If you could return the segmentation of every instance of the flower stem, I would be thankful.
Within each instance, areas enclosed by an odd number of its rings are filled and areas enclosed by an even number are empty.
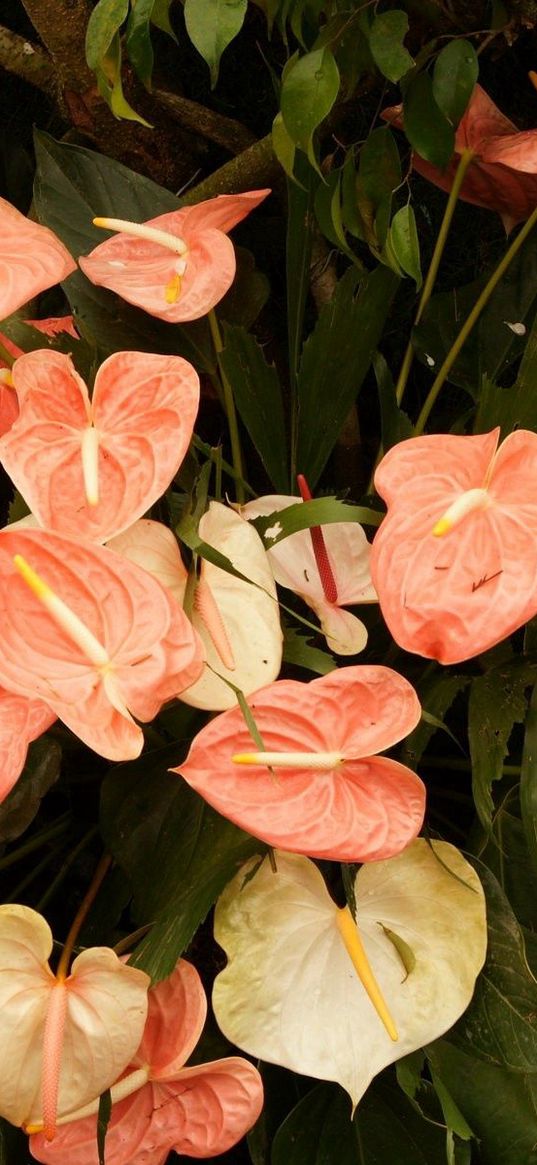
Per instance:
[[[483,289],[446,357],[432,385],[414,428],[414,434],[419,435],[423,433],[426,423],[440,391],[452,368],[466,340],[501,279],[537,222],[537,206],[512,243]]]
[[[461,155],[438,234],[430,264],[424,283],[415,319],[414,327],[420,322],[431,296],[433,290],[444,249],[461,188],[467,171],[474,155],[473,150],[465,149]],[[409,340],[400,371],[396,387],[396,394],[397,404],[401,403],[414,357],[414,350],[411,340]]]
[[[56,975],[57,980],[61,980],[67,976],[71,956],[80,930],[96,897],[102,883],[112,864],[112,857],[106,854],[101,857],[92,880],[79,908],[67,936],[58,965]]]
[[[241,480],[244,476],[241,445],[234,399],[233,391],[222,365],[221,356],[223,349],[223,344],[219,326],[215,313],[213,309],[207,314],[218,365],[218,369],[224,396],[224,400],[231,445],[232,461],[236,476],[236,501],[242,504],[245,500]]]

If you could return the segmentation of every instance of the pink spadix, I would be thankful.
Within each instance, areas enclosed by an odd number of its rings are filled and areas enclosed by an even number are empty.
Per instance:
[[[327,602],[336,604],[338,600],[337,586],[328,555],[321,526],[312,526],[310,530],[311,541],[324,595]],[[297,477],[297,482],[303,501],[312,500],[312,495],[304,475],[300,474]]]
[[[201,573],[196,582],[194,596],[194,609],[200,617],[212,640],[216,651],[224,666],[230,670],[235,670],[235,660],[232,647],[219,609],[211,588]]]

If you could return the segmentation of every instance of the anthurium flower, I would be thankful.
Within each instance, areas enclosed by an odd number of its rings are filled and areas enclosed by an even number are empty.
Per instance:
[[[4,319],[36,295],[66,278],[76,270],[76,264],[64,246],[51,230],[28,219],[4,199],[0,199],[0,236],[2,241],[0,264],[0,319]]]
[[[137,757],[143,745],[143,733],[131,717],[150,722],[163,703],[191,684],[201,673],[203,648],[176,599],[145,571],[106,548],[40,530],[7,528],[0,533],[0,608],[2,624],[2,652],[0,660],[0,684],[25,697],[40,698],[91,748],[114,761]]]
[[[463,200],[498,212],[508,233],[516,224],[527,219],[537,204],[537,129],[521,131],[501,112],[480,85],[476,85],[469,104],[456,132],[454,155],[444,171],[422,158],[414,150],[413,165],[416,171],[445,191],[450,191],[461,153],[470,148],[475,154],[464,179],[460,195]],[[399,128],[403,127],[402,105],[383,110],[382,117]]]
[[[159,216],[142,224],[115,219],[98,218],[94,225],[120,232],[94,249],[87,257],[79,260],[81,269],[93,283],[110,289],[129,302],[166,321],[176,323],[200,318],[217,304],[232,284],[236,268],[234,247],[226,235],[268,196],[270,191],[266,189],[233,195],[222,195],[199,204]]]
[[[4,904],[0,909],[0,1036],[2,1051],[0,1066],[0,1114],[15,1125],[45,1124],[49,1135],[53,1134],[56,1117],[96,1098],[113,1083],[128,1064],[140,1042],[147,1012],[147,992],[150,981],[145,973],[125,965],[110,949],[103,947],[88,949],[76,957],[68,975],[53,975],[48,964],[53,944],[50,928],[42,916],[26,906]]]
[[[224,712],[199,732],[185,761],[175,770],[220,813],[268,844],[318,857],[343,861],[372,861],[399,852],[416,836],[423,822],[425,789],[417,775],[393,760],[375,755],[380,749],[388,749],[413,729],[420,717],[420,706],[414,690],[404,678],[388,668],[377,666],[344,667],[309,683],[283,680],[261,689],[247,700],[266,751],[260,751],[251,737],[240,708]]]
[[[19,414],[19,408],[18,399],[14,387],[12,376],[8,369],[0,367],[0,437],[9,431]]]
[[[162,523],[149,519],[139,519],[120,534],[109,540],[108,547],[150,573],[160,582],[163,587],[167,588],[182,605],[188,573],[183,563],[176,538],[171,530]]]
[[[362,621],[344,608],[348,605],[376,602],[377,597],[371,581],[369,563],[370,547],[362,527],[356,523],[336,523],[321,527],[321,546],[309,530],[299,531],[271,547],[267,544],[267,551],[276,582],[298,594],[318,617],[329,648],[337,654],[352,655],[362,651],[367,641],[367,631]],[[241,507],[241,515],[248,519],[267,515],[300,502],[303,498],[280,495],[266,495]]]
[[[49,350],[38,350],[18,358],[11,373],[21,408],[18,420],[0,440],[0,460],[43,527],[75,536],[104,541],[131,524],[164,492],[182,461],[190,441],[199,401],[199,379],[193,367],[180,357],[131,352],[114,353],[98,370],[91,402],[86,387],[68,356]]]
[[[0,804],[4,801],[19,777],[25,764],[28,745],[49,728],[56,718],[56,714],[44,703],[40,700],[14,694],[0,687]]]
[[[383,614],[394,638],[405,649],[447,664],[463,661],[492,647],[537,613],[537,433],[521,430],[512,433],[498,448],[499,428],[489,433],[473,436],[436,435],[420,436],[393,447],[379,465],[375,477],[375,488],[388,504],[388,513],[374,539],[371,561],[372,572]]]
[[[391,1063],[445,1033],[468,1007],[486,952],[486,923],[483,891],[475,871],[451,844],[417,839],[399,856],[362,867],[355,880],[356,923],[347,908],[339,909],[329,895],[318,868],[304,857],[276,852],[276,873],[266,860],[251,878],[257,859],[242,869],[222,894],[215,913],[215,938],[228,954],[228,965],[215,981],[213,1003],[216,1020],[226,1036],[250,1054],[308,1076],[340,1082],[356,1106],[374,1076]],[[390,1034],[372,1002],[375,985],[383,1000],[394,1028]]]
[[[150,989],[148,1019],[141,1044],[128,1072],[111,1090],[113,1107],[105,1143],[106,1165],[164,1165],[171,1150],[197,1158],[206,1158],[223,1152],[240,1140],[258,1118],[263,1099],[261,1079],[253,1065],[238,1056],[184,1068],[201,1034],[206,1014],[206,999],[198,973],[191,964],[181,959],[170,977]],[[48,1165],[98,1165],[95,1114],[60,1127],[54,1141],[48,1145],[42,1135],[31,1137],[32,1156]]]

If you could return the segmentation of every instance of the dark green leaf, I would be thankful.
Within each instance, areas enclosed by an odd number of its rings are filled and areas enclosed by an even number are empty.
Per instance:
[[[520,801],[522,820],[529,854],[535,872],[537,872],[537,685],[533,690],[525,725],[524,744],[520,780]]]
[[[284,662],[307,670],[319,675],[327,675],[337,667],[336,662],[331,654],[314,646],[308,641],[308,637],[302,634],[294,627],[290,625],[285,627],[283,656]]]
[[[110,1089],[108,1089],[100,1096],[97,1119],[97,1146],[99,1165],[106,1165],[105,1152],[105,1148],[106,1136],[110,1119],[112,1106]]]
[[[412,277],[415,281],[417,290],[421,288],[422,280],[419,243],[414,212],[411,206],[407,205],[398,210],[391,222],[389,237],[392,248],[398,263],[403,272]]]
[[[537,1165],[537,1077],[535,1073],[525,1076],[479,1061],[473,1056],[453,1046],[446,1040],[441,1040],[427,1047],[427,1054],[433,1068],[441,1077],[479,1141],[479,1165]]]
[[[235,246],[236,266],[235,278],[231,287],[218,305],[218,317],[231,324],[236,324],[248,329],[254,323],[269,297],[270,289],[268,278],[256,266],[254,257],[250,251],[242,247]]]
[[[537,431],[537,407],[535,390],[537,383],[537,318],[533,323],[527,342],[512,333],[512,349],[516,353],[525,342],[523,354],[515,386],[507,388],[500,388],[489,379],[484,380],[475,427],[476,432],[488,431],[498,423],[501,427],[502,438],[516,428],[525,428]],[[530,282],[531,274],[528,270],[527,289],[530,295],[534,289]],[[511,313],[512,319],[515,314],[518,321],[524,319],[524,312],[518,313]],[[522,252],[523,256],[531,245],[531,237]]]
[[[474,800],[479,818],[485,830],[490,830],[494,804],[491,791],[492,783],[501,779],[503,763],[508,751],[508,743],[514,725],[524,721],[527,709],[527,689],[537,681],[537,664],[518,658],[492,669],[472,681],[469,704],[469,737],[472,766],[472,781]]]
[[[5,842],[19,837],[26,829],[38,812],[42,798],[59,777],[62,753],[61,746],[44,734],[31,744],[25,766],[16,784],[0,806],[0,841]]]
[[[286,130],[295,144],[306,153],[312,165],[316,165],[313,145],[313,136],[314,132],[330,111],[337,97],[339,89],[339,72],[331,51],[327,48],[321,48],[300,58],[287,70],[283,79],[281,93],[281,111]]]
[[[442,50],[437,57],[433,73],[433,92],[436,103],[451,123],[456,128],[466,110],[479,75],[479,62],[473,45],[465,39],[452,39]]]
[[[373,355],[372,362],[376,380],[381,414],[382,447],[384,454],[395,445],[411,436],[413,432],[413,426],[406,413],[401,410],[397,402],[395,388],[392,376],[385,359],[380,352],[376,351]]]
[[[186,28],[192,42],[209,67],[211,76],[211,84],[213,89],[217,82],[221,56],[226,48],[241,30],[247,10],[247,0],[185,0],[184,13]]]
[[[366,508],[345,503],[333,497],[323,497],[304,502],[298,502],[285,508],[252,520],[252,521],[268,548],[273,546],[287,537],[301,530],[332,523],[355,521],[365,524],[379,525],[382,519],[382,514]]]
[[[408,31],[409,24],[406,12],[396,9],[376,15],[373,20],[369,34],[369,47],[376,64],[382,74],[390,81],[395,83],[414,66],[414,60],[402,43]]]
[[[482,864],[478,862],[477,869],[486,894],[487,906],[488,946],[486,963],[477,981],[475,992],[469,1008],[450,1035],[450,1041],[483,1061],[521,1073],[534,1071],[537,1063],[537,983],[529,969],[525,955],[523,935],[506,897],[496,879]]]
[[[439,107],[434,97],[432,82],[428,74],[424,72],[419,74],[409,82],[404,95],[404,129],[410,143],[420,156],[434,165],[444,168],[453,156],[455,140],[453,128]]]
[[[363,278],[351,267],[338,283],[333,299],[321,311],[316,327],[304,345],[298,380],[299,413],[297,451],[297,469],[307,477],[312,489],[316,484],[369,369],[373,354],[378,345],[398,282],[397,278],[387,267],[379,266],[369,275]]]
[[[220,356],[222,366],[232,388],[237,409],[253,443],[257,450],[272,484],[278,493],[284,493],[288,490],[287,445],[282,396],[277,370],[274,365],[266,363],[262,349],[255,338],[242,327],[235,327],[225,324],[223,330],[224,348]]]
[[[126,33],[126,48],[129,59],[139,78],[146,87],[150,90],[154,58],[150,32],[150,23],[154,6],[156,0],[137,0],[130,7]]]
[[[121,75],[122,52],[119,32],[127,16],[130,0],[99,0],[90,16],[86,33],[86,57],[89,67],[95,72],[99,90],[102,96],[109,104],[115,116],[136,120],[147,126],[148,124],[126,101],[123,94]]]
[[[438,1074],[433,1071],[431,1071],[433,1085],[441,1105],[444,1118],[448,1131],[451,1131],[464,1140],[468,1140],[472,1138],[474,1134],[460,1111],[453,1098]]]
[[[287,185],[288,193],[288,207],[286,249],[287,308],[288,330],[289,364],[291,384],[291,477],[293,481],[296,473],[297,405],[296,386],[302,343],[305,310],[309,288],[312,235],[314,224],[313,208],[315,193],[319,179],[304,157],[298,154],[295,169],[297,182],[289,181]]]
[[[186,744],[178,743],[113,769],[103,782],[101,809],[102,831],[106,846],[131,879],[134,890],[134,913],[136,922],[154,924],[130,961],[145,970],[157,981],[168,975],[229,880],[250,856],[264,851],[263,843],[253,839],[214,812],[180,777],[167,771],[170,766],[177,766],[186,750]]]
[[[443,1132],[429,1125],[418,1115],[398,1089],[382,1080],[376,1080],[361,1101],[352,1121],[349,1097],[332,1085],[322,1084],[313,1089],[295,1108],[280,1127],[273,1143],[271,1165],[389,1165],[444,1165]]]
[[[418,687],[418,693],[421,703],[425,704],[430,715],[428,720],[422,718],[416,728],[406,739],[402,748],[401,761],[412,769],[416,768],[429,742],[436,730],[434,718],[442,720],[459,693],[465,689],[470,682],[470,677],[442,672],[426,677]]]

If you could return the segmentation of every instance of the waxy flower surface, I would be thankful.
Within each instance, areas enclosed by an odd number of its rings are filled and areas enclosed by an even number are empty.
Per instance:
[[[25,763],[28,745],[45,731],[56,720],[56,715],[43,701],[14,694],[0,687],[0,803],[6,798],[20,775]]]
[[[81,269],[92,282],[116,292],[124,299],[161,319],[174,323],[200,318],[215,306],[225,294],[233,282],[236,266],[234,247],[226,234],[263,201],[271,191],[265,189],[234,195],[222,195],[199,204],[162,215],[141,224],[115,219],[96,219],[95,224],[119,233],[94,249],[87,257],[79,260]]]
[[[0,663],[0,682],[15,693],[42,699],[91,749],[113,760],[127,760],[140,754],[144,735],[133,719],[152,721],[163,703],[194,682],[202,670],[203,656],[200,642],[176,599],[145,571],[106,548],[83,543],[38,529],[6,529],[0,535],[0,605],[3,645]]]
[[[351,655],[362,651],[367,641],[367,631],[362,621],[349,611],[343,610],[346,605],[376,602],[377,596],[371,581],[369,561],[370,545],[361,526],[357,523],[335,523],[322,526],[322,538],[328,565],[324,564],[322,555],[315,543],[315,531],[303,530],[291,535],[272,547],[267,540],[267,551],[276,582],[298,594],[318,617],[329,648],[337,654]],[[241,506],[241,514],[248,519],[266,515],[298,503],[302,498],[280,495],[268,495]]]
[[[64,246],[51,230],[28,219],[4,199],[0,199],[0,234],[1,242],[0,265],[0,319],[4,319],[41,292],[66,278],[76,270],[76,264]]]
[[[416,171],[445,191],[451,190],[460,156],[464,150],[471,149],[475,155],[464,178],[460,196],[463,200],[499,212],[507,231],[520,222],[528,218],[537,204],[537,129],[521,131],[501,112],[480,85],[476,85],[469,104],[456,132],[454,155],[444,171],[413,152],[413,165]],[[381,117],[400,128],[403,126],[402,106],[385,109]]]
[[[344,861],[372,861],[400,852],[417,834],[422,824],[426,794],[421,780],[406,767],[390,759],[373,755],[380,750],[389,748],[416,727],[422,709],[411,685],[394,671],[380,666],[344,667],[309,683],[282,680],[262,689],[247,699],[266,751],[260,751],[252,739],[239,708],[222,713],[197,734],[185,762],[175,770],[220,813],[270,845],[323,858]]]
[[[127,1073],[111,1090],[113,1106],[105,1143],[106,1165],[163,1165],[172,1149],[189,1157],[206,1158],[223,1152],[236,1143],[253,1125],[262,1107],[263,1094],[260,1075],[252,1064],[237,1056],[184,1068],[201,1034],[207,1011],[205,994],[198,973],[191,964],[181,959],[170,977],[154,986],[149,993],[149,1013],[142,1041]],[[53,1142],[48,1145],[41,1134],[31,1137],[31,1150],[34,1157],[47,1165],[98,1165],[95,1114],[60,1127]]]
[[[411,439],[391,449],[376,470],[375,487],[388,505],[388,513],[374,539],[371,560],[372,573],[384,617],[396,642],[407,650],[449,664],[469,659],[504,639],[537,613],[537,433],[516,430],[498,447],[499,429],[486,434],[473,436],[433,435]]]
[[[13,366],[12,376],[20,407],[19,418],[0,440],[0,460],[42,526],[70,535],[104,541],[126,528],[161,496],[183,460],[191,438],[199,402],[199,380],[193,367],[180,357],[121,351],[110,356],[98,370],[91,402],[86,387],[68,356],[48,350],[38,350],[20,357]]]
[[[2,1051],[0,1070],[0,1114],[15,1125],[44,1123],[49,1135],[53,1135],[56,1118],[96,1098],[113,1083],[128,1064],[140,1042],[147,1013],[147,992],[150,981],[145,973],[125,965],[110,948],[100,947],[86,950],[76,957],[68,975],[54,975],[47,964],[53,945],[52,934],[44,918],[26,905],[2,905],[0,909],[0,1036]]]
[[[417,839],[399,856],[362,867],[355,880],[356,924],[348,908],[339,909],[329,895],[318,867],[300,855],[275,853],[276,873],[266,859],[252,878],[257,859],[242,869],[220,898],[215,915],[215,937],[229,957],[228,967],[215,979],[213,1005],[217,1021],[226,1036],[249,1053],[308,1076],[340,1082],[356,1106],[373,1077],[387,1065],[436,1038],[450,1028],[468,1006],[486,952],[486,922],[483,890],[475,871],[452,845]]]

